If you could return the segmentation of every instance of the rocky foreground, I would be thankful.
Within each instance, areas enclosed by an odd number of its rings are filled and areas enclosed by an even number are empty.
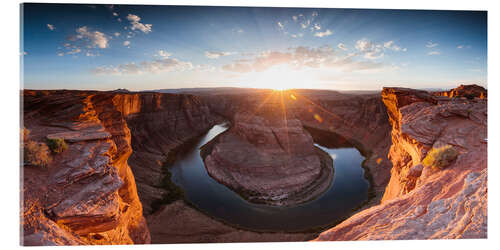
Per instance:
[[[312,199],[326,190],[329,186],[333,177],[332,161],[328,154],[315,147],[312,138],[304,128],[299,120],[292,118],[283,118],[279,109],[274,109],[267,117],[253,114],[239,114],[234,117],[231,128],[208,144],[203,151],[205,166],[209,175],[216,180],[239,193],[248,200],[252,202],[283,206],[299,204]]]
[[[476,91],[474,95],[465,96],[455,95],[451,98],[440,93],[433,95],[427,92],[401,88],[384,88],[382,95],[383,100],[388,109],[390,121],[392,125],[392,144],[389,156],[393,164],[390,181],[384,194],[381,204],[359,212],[342,223],[320,234],[316,241],[347,240],[376,240],[482,238],[487,238],[487,102],[484,98],[486,90],[479,88],[483,94]],[[438,148],[448,144],[458,152],[457,158],[444,168],[436,168],[422,164],[431,148]],[[460,86],[458,90],[462,90],[468,86]],[[451,93],[461,93],[452,89]]]
[[[487,234],[487,106],[486,91],[478,86],[461,86],[453,90],[433,93],[401,88],[385,88],[381,94],[350,94],[327,91],[295,90],[291,92],[250,92],[246,94],[210,93],[197,96],[185,94],[131,93],[87,91],[22,91],[24,127],[30,131],[28,139],[37,142],[46,142],[48,138],[64,138],[69,146],[64,152],[52,155],[52,161],[48,167],[25,165],[21,168],[23,175],[21,220],[23,245],[134,244],[188,242],[302,241],[314,238],[313,234],[255,233],[231,227],[205,215],[181,201],[154,208],[153,204],[169,193],[161,184],[164,175],[163,162],[174,157],[176,149],[203,133],[221,120],[238,120],[237,113],[251,113],[267,102],[277,107],[285,106],[287,111],[297,121],[289,121],[301,143],[309,140],[306,132],[299,129],[301,123],[315,140],[344,141],[357,147],[367,159],[363,165],[368,171],[376,196],[368,206],[340,224],[320,234],[316,240],[421,239],[446,238],[485,238]],[[430,149],[444,146],[451,146],[458,154],[449,165],[440,170],[422,164]],[[223,144],[258,142],[272,137],[245,137],[254,126],[258,117],[247,117],[240,124],[238,137],[247,139],[234,142],[222,140],[221,149]],[[305,178],[294,179],[294,183],[307,183],[313,175],[307,173]],[[216,151],[210,150],[211,156],[218,159]],[[279,132],[281,126],[268,124]],[[284,140],[276,139],[269,142],[279,144]]]

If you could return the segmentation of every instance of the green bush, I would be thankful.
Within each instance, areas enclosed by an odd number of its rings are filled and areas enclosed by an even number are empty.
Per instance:
[[[458,152],[450,145],[440,147],[436,148],[432,148],[427,154],[422,163],[426,167],[431,167],[436,170],[437,169],[443,169],[449,165],[453,160],[455,160],[458,155]]]
[[[47,144],[50,149],[53,153],[60,153],[66,150],[68,147],[66,143],[63,138],[55,138],[53,139],[49,139],[47,140]]]
[[[45,143],[38,143],[33,141],[29,141],[25,143],[24,144],[24,154],[23,156],[25,164],[33,165],[38,166],[47,167],[50,163],[52,159],[51,158],[49,149]]]

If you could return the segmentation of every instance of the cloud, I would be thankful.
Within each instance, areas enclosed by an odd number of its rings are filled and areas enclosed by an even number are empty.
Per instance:
[[[114,35],[115,37],[119,37],[120,35],[120,33],[119,32],[115,32]]]
[[[376,59],[380,58],[384,56],[382,45],[379,44],[377,45],[370,41],[364,38],[362,39],[357,41],[355,45],[355,48],[361,52],[364,56],[365,58],[373,60]]]
[[[430,41],[428,42],[427,42],[426,46],[427,48],[431,48],[435,47],[439,45],[438,43],[433,43]]]
[[[347,49],[343,43],[339,43],[337,47],[340,49],[346,51],[344,50],[348,50]]]
[[[135,75],[149,73],[153,73],[153,74],[165,72],[179,71],[183,71],[193,69],[193,65],[189,62],[184,62],[179,60],[175,58],[163,58],[150,61],[144,61],[138,64],[134,62],[130,63],[121,64],[116,66],[102,66],[95,68],[91,69],[90,72],[96,75]]]
[[[391,48],[392,44],[393,46],[394,41],[390,40],[392,41],[385,42],[384,45],[385,48]]]
[[[172,54],[163,50],[158,50],[156,54],[154,56],[163,58],[166,59],[164,58],[169,58]]]
[[[281,51],[264,51],[260,53],[252,60],[237,60],[230,64],[224,65],[221,69],[228,71],[243,73],[253,71],[264,71],[274,66],[285,64],[297,69],[304,67],[317,68],[330,57],[334,55],[332,47],[325,46],[317,48],[312,48],[301,46],[292,48],[285,52]]]
[[[326,31],[322,32],[317,32],[313,35],[316,37],[323,37],[332,35],[334,33],[331,30],[327,29]]]
[[[302,22],[301,25],[302,29],[305,29],[310,25],[311,21],[312,20],[306,20]]]
[[[250,64],[236,62],[234,63],[233,63],[225,65],[222,66],[222,69],[228,71],[242,73],[246,73],[254,70]]]
[[[130,43],[132,42],[128,41],[124,41],[123,44],[123,46],[130,46]]]
[[[429,55],[438,55],[442,54],[438,51],[432,51],[427,54]]]
[[[314,29],[319,30],[321,29],[321,25],[317,23],[314,24]]]
[[[143,32],[144,33],[148,33],[152,31],[152,24],[144,24],[140,22],[141,18],[139,16],[132,14],[128,14],[127,19],[128,20],[130,21],[131,27],[129,27],[133,30],[135,30],[137,29]]]
[[[406,48],[402,48],[394,43],[394,41],[390,40],[392,41],[385,42],[384,45],[384,49],[389,49],[397,52],[401,51],[406,52],[407,50]]]
[[[106,48],[108,47],[108,39],[104,33],[97,31],[89,31],[89,29],[85,26],[79,28],[76,30],[77,36],[76,34],[76,39],[85,40],[89,42],[91,47]]]
[[[284,51],[263,51],[257,54],[254,58],[234,60],[232,63],[221,66],[221,70],[239,73],[256,72],[264,71],[276,66],[282,65],[286,65],[293,69],[298,70],[305,68],[333,68],[348,72],[372,70],[396,69],[396,66],[374,61],[370,59],[381,57],[384,46],[372,44],[372,46],[363,44],[361,41],[358,47],[365,50],[363,53],[359,52],[343,55],[335,53],[333,48],[329,46],[313,47],[314,48],[301,46],[290,48]],[[339,44],[337,47],[346,49],[344,44]],[[371,60],[362,60],[363,58]]]
[[[52,31],[55,30],[55,26],[51,24],[47,24],[48,29]]]
[[[204,53],[207,58],[212,59],[217,59],[222,56],[228,56],[234,54],[234,52],[217,52],[209,51],[205,51],[205,53]]]
[[[117,16],[119,15],[115,12],[111,13],[114,15],[112,16]]]
[[[58,52],[57,55],[60,56],[64,56],[64,53],[62,52]]]
[[[280,23],[282,22],[277,22],[277,24],[280,30],[283,30],[284,28],[284,24]]]
[[[456,47],[458,48],[456,49],[470,48],[472,47],[469,45],[460,45]]]

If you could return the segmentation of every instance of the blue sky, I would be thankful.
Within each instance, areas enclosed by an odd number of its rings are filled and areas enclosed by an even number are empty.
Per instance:
[[[138,90],[173,88],[207,87],[307,88],[350,90],[355,89],[378,90],[383,86],[402,86],[416,88],[449,88],[463,83],[487,86],[487,12],[459,11],[437,11],[283,8],[192,7],[172,6],[33,4],[24,4],[22,19],[22,40],[21,49],[24,89],[88,89],[109,90],[119,88]]]

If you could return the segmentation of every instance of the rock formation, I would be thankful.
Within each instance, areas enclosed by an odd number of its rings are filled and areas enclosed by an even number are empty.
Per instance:
[[[271,111],[267,117],[261,115],[247,114],[236,114],[232,122],[232,127],[226,132],[220,135],[203,150],[205,166],[209,175],[219,182],[234,190],[252,202],[284,206],[296,204],[310,200],[323,192],[328,188],[333,177],[332,161],[327,154],[314,146],[312,138],[304,128],[299,120],[287,117],[280,117],[282,112],[275,108],[275,112]]]
[[[33,166],[22,167],[23,188],[22,193],[23,199],[21,217],[23,232],[21,240],[23,245],[95,244],[141,244],[150,242],[150,237],[146,222],[142,214],[142,206],[137,193],[134,177],[126,161],[131,153],[130,140],[130,133],[122,117],[113,108],[95,103],[98,92],[66,91],[23,91],[24,115],[24,126],[31,131],[30,138],[35,141],[44,141],[48,138],[64,138],[68,143],[68,149],[54,156],[51,164],[45,169]]]
[[[476,97],[482,99],[488,98],[487,97],[487,91],[485,88],[478,85],[473,84],[471,85],[460,85],[459,87],[452,89],[448,91],[443,91],[435,92],[432,94],[440,96],[445,96],[450,98],[457,97],[463,97],[471,99]]]
[[[154,213],[148,218],[152,241],[154,243],[214,243],[237,242],[274,242],[297,241],[305,241],[313,239],[316,234],[312,233],[267,233],[253,232],[241,229],[237,229],[215,220],[205,215],[189,206],[182,201],[178,201],[163,207]]]
[[[423,91],[400,88],[383,88],[382,97],[387,108],[392,128],[392,144],[389,156],[393,164],[391,171],[391,178],[385,192],[381,204],[359,212],[340,224],[320,234],[316,240],[366,240],[423,239],[485,238],[487,233],[487,100],[477,98],[472,100],[464,98],[442,98]],[[431,148],[438,148],[449,144],[458,152],[458,156],[450,165],[443,169],[436,169],[423,165],[422,162]]]
[[[390,170],[392,165],[387,156],[391,144],[390,135],[391,128],[387,118],[387,111],[379,93],[369,94],[345,94],[334,91],[318,90],[291,90],[287,91],[252,91],[247,94],[221,94],[204,96],[212,111],[231,119],[238,113],[247,112],[256,112],[253,110],[260,110],[264,106],[284,107],[287,113],[300,121],[312,135],[315,141],[321,141],[333,147],[338,146],[346,146],[345,142],[351,146],[356,146],[366,158],[364,166],[370,173],[372,185],[379,201],[390,178]]]

